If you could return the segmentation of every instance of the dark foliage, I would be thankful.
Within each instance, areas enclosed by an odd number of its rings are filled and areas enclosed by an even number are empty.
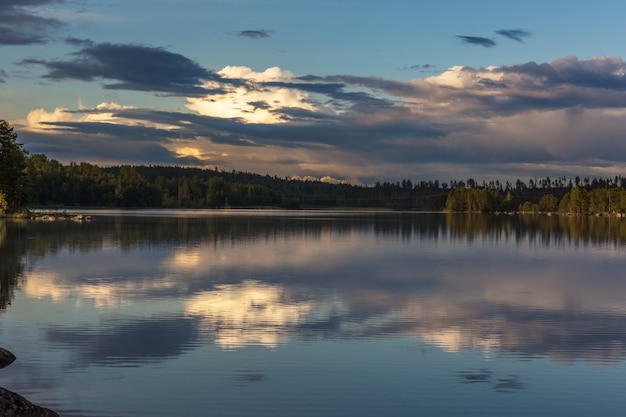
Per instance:
[[[189,208],[260,207],[300,208],[305,207],[375,207],[395,209],[420,209],[439,210],[444,207],[447,194],[437,183],[423,182],[413,185],[410,180],[394,183],[378,183],[372,187],[298,180],[236,171],[228,172],[211,169],[187,168],[171,166],[120,166],[103,168],[86,163],[64,165],[41,154],[36,154],[27,159],[32,205],[44,207],[74,206],[91,207],[156,207]]]
[[[0,214],[3,210],[5,205],[7,210],[11,212],[19,211],[26,202],[25,195],[25,180],[24,169],[26,165],[26,153],[22,148],[22,144],[17,142],[17,134],[11,126],[4,120],[0,120],[0,200]]]
[[[64,165],[40,153],[27,158],[29,200],[32,206],[47,207],[134,207],[196,208],[259,207],[303,208],[327,207],[380,208],[403,210],[438,210],[485,212],[518,210],[537,212],[571,212],[577,214],[592,212],[626,212],[626,181],[621,177],[602,179],[576,178],[574,182],[563,177],[556,179],[530,179],[528,183],[518,180],[514,183],[495,181],[479,183],[473,179],[447,182],[431,181],[413,182],[407,179],[393,183],[385,182],[369,186],[327,183],[319,181],[304,181],[245,172],[168,166],[118,166],[105,168],[86,163]]]

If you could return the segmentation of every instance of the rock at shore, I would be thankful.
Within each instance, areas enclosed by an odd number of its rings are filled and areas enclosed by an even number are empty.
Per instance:
[[[0,416],[15,417],[60,417],[57,413],[51,410],[35,405],[20,395],[6,389],[0,387]]]
[[[13,362],[14,362],[16,358],[15,355],[6,349],[2,348],[0,348],[0,368],[3,368],[9,365]]]
[[[49,409],[37,406],[18,394],[4,388],[0,387],[0,417],[60,417],[57,413]],[[6,349],[0,347],[0,368],[3,368],[11,364],[16,359],[15,355]]]

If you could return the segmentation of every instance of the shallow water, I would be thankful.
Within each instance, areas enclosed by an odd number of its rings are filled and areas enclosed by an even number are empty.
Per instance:
[[[588,218],[481,216],[412,213],[312,211],[98,211],[89,222],[0,222],[0,345],[14,352],[18,358],[10,367],[0,370],[0,385],[67,416],[104,417],[149,416],[430,416],[620,416],[625,412],[626,372],[626,220]]]

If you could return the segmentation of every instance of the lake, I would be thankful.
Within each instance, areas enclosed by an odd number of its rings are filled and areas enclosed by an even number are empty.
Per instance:
[[[108,211],[91,212],[91,221],[0,221],[0,345],[16,354],[17,361],[0,371],[0,385],[62,415],[75,417],[198,416],[625,416],[626,408],[626,219],[421,213],[314,211]]]

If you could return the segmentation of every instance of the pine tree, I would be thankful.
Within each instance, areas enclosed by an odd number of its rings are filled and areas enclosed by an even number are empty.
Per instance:
[[[25,172],[26,164],[26,152],[22,148],[23,144],[17,142],[17,135],[12,127],[4,120],[0,120],[0,193],[4,195],[6,201],[7,211],[11,212],[20,210],[23,204],[25,204],[24,198],[26,185],[26,176]]]

